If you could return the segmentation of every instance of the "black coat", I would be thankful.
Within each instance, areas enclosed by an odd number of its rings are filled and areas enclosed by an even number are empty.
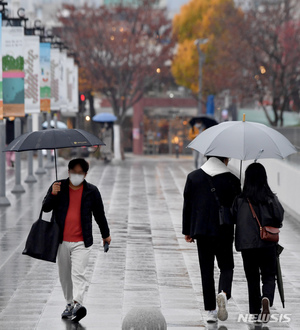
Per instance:
[[[195,237],[199,235],[216,236],[221,235],[223,230],[219,224],[219,207],[215,198],[214,193],[211,192],[211,187],[207,178],[209,176],[201,168],[190,173],[187,177],[184,193],[183,218],[182,229],[183,235],[190,235],[191,237]],[[231,208],[234,198],[241,192],[239,179],[233,174],[229,172],[225,172],[211,177],[212,181],[217,193],[221,205]],[[232,233],[233,236],[233,226],[229,226]]]
[[[89,247],[93,244],[92,227],[92,213],[94,216],[95,220],[98,225],[103,238],[107,238],[110,234],[102,200],[100,193],[97,187],[89,183],[84,180],[83,185],[83,189],[81,203],[81,220],[82,230],[85,247]],[[66,217],[69,205],[69,179],[65,179],[57,182],[61,182],[61,191],[56,195],[52,195],[52,185],[49,189],[43,201],[43,212],[49,212],[53,210],[52,218],[54,216],[57,223],[58,223],[60,230],[60,242],[63,242],[63,235]]]
[[[245,249],[262,248],[275,245],[277,243],[260,240],[260,230],[257,221],[252,214],[247,200],[240,196],[238,196],[233,203],[232,212],[236,224],[235,235],[235,245],[237,252]],[[260,222],[261,226],[270,226],[280,228],[282,225],[284,210],[277,197],[275,194],[273,198],[269,198],[267,203],[263,203],[257,204],[251,203]]]

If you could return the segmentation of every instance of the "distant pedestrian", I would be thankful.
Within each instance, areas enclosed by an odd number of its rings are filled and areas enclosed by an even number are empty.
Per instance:
[[[101,128],[99,136],[105,144],[105,146],[102,146],[101,149],[101,155],[105,162],[107,163],[111,161],[113,157],[112,145],[113,139],[113,123],[103,123]]]
[[[7,151],[6,154],[6,162],[8,167],[14,167],[15,159],[15,152],[11,151]]]
[[[263,241],[260,237],[260,229],[256,219],[253,217],[248,200],[248,198],[262,226],[270,226],[278,228],[282,226],[284,211],[277,197],[271,190],[268,184],[266,171],[263,165],[259,163],[254,163],[249,165],[245,172],[245,179],[242,193],[238,196],[234,202],[232,211],[236,223],[235,238],[235,246],[237,251],[241,251],[245,273],[248,285],[249,311],[253,315],[253,319],[258,322],[268,322],[270,317],[270,308],[273,304],[275,290],[276,262],[276,243],[267,241]],[[261,292],[261,281],[262,283],[262,295]]]
[[[191,141],[196,138],[199,134],[203,132],[206,128],[202,122],[203,121],[197,120],[194,125],[190,128],[189,133],[189,140]],[[193,149],[193,153],[194,163],[195,169],[197,169],[202,165],[204,161],[203,159],[203,155],[198,152],[198,151]]]
[[[201,168],[190,173],[187,178],[184,192],[183,221],[182,232],[185,236],[186,242],[194,242],[196,239],[202,281],[202,285],[204,301],[204,308],[208,312],[206,322],[216,322],[218,318],[223,321],[227,319],[228,315],[226,307],[227,301],[231,296],[231,291],[234,265],[233,254],[233,237],[234,227],[233,223],[221,225],[219,219],[219,206],[215,196],[216,192],[220,204],[229,210],[232,205],[234,199],[240,192],[240,181],[235,175],[231,173],[227,166],[229,159],[224,157],[207,157],[208,159]],[[218,294],[216,299],[214,276],[214,262],[216,256],[220,273],[218,290]],[[215,308],[218,303],[218,310]]]
[[[78,158],[70,161],[68,165],[69,178],[54,182],[49,189],[43,203],[43,211],[48,212],[53,211],[54,217],[60,228],[60,243],[57,257],[60,281],[67,305],[61,316],[61,317],[77,322],[85,316],[87,312],[83,304],[84,294],[87,286],[86,273],[89,257],[93,242],[92,227],[92,215],[93,215],[100,229],[104,243],[110,244],[111,240],[110,233],[104,210],[102,199],[98,188],[85,180],[90,165],[84,159]]]

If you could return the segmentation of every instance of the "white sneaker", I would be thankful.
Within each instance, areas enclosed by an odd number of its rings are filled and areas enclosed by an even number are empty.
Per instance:
[[[207,323],[213,323],[217,322],[217,310],[211,310],[213,311],[208,311],[207,317],[206,320]]]
[[[226,309],[227,305],[227,299],[226,295],[223,291],[217,295],[217,303],[218,309],[217,316],[219,320],[223,321],[227,320],[228,316],[228,313]]]

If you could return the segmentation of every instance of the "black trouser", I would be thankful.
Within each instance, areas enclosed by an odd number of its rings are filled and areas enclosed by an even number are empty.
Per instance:
[[[260,314],[261,302],[262,297],[267,297],[270,302],[270,306],[274,305],[273,304],[275,289],[275,279],[277,263],[276,256],[276,246],[272,246],[272,247],[253,249],[242,250],[242,255],[245,273],[247,281],[248,287],[249,306],[249,310],[250,314]],[[260,284],[262,280],[262,296],[261,293],[261,289]]]
[[[200,268],[205,310],[216,310],[216,298],[214,276],[214,260],[216,256],[218,266],[220,270],[218,292],[225,291],[228,299],[231,297],[231,293],[233,274],[234,263],[232,247],[233,243],[233,236],[224,235],[219,237],[211,236],[197,236],[197,243],[198,253]]]

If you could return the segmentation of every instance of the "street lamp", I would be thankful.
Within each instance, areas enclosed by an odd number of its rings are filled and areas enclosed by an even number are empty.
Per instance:
[[[198,102],[198,115],[199,117],[202,113],[202,67],[205,60],[205,55],[201,50],[200,45],[206,44],[208,41],[207,37],[206,39],[199,39],[195,40],[194,44],[197,46],[198,56],[198,79],[199,83]]]

